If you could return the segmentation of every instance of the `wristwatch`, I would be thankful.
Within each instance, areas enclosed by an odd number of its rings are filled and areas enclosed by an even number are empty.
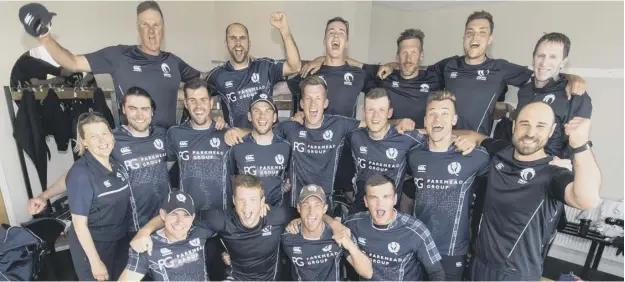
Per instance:
[[[575,154],[583,152],[593,147],[592,141],[588,141],[587,143],[581,146],[576,148],[572,148],[572,152]]]

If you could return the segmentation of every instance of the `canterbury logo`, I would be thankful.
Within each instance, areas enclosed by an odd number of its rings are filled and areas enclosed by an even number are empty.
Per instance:
[[[28,13],[24,18],[24,24],[28,25],[32,25],[31,24],[34,19],[34,16],[32,14]]]

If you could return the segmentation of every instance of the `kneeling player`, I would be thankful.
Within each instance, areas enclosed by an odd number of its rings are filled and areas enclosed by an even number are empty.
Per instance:
[[[164,223],[164,227],[150,235],[153,242],[153,248],[160,251],[138,253],[130,248],[128,264],[118,280],[123,281],[141,281],[148,271],[155,281],[208,281],[204,252],[205,240],[215,234],[211,230],[193,226],[193,221],[195,217],[195,208],[193,200],[188,194],[178,191],[169,194],[160,211],[160,218]]]
[[[414,281],[422,278],[421,264],[424,267],[431,281],[442,281],[446,278],[441,262],[441,257],[427,227],[419,220],[411,216],[399,212],[393,208],[397,201],[397,196],[394,183],[387,177],[380,174],[375,174],[367,180],[365,187],[365,204],[368,210],[354,214],[346,219],[345,224],[356,238],[359,246],[372,260],[374,272],[370,280],[383,281]]]
[[[345,231],[333,236],[333,232],[322,220],[328,208],[325,194],[322,187],[315,185],[308,185],[302,188],[297,209],[301,217],[301,222],[298,226],[296,234],[284,233],[281,238],[283,249],[293,263],[292,279],[299,281],[341,281],[340,272],[342,257],[344,251],[348,262],[352,265],[359,275],[367,279],[371,278],[373,273],[371,261],[358,247]]]

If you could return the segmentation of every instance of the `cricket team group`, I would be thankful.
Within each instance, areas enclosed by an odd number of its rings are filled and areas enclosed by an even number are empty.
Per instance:
[[[600,200],[601,173],[593,153],[590,135],[592,104],[582,77],[560,72],[567,62],[571,44],[569,37],[556,31],[537,36],[531,69],[500,59],[489,58],[486,53],[493,40],[494,23],[492,14],[480,10],[467,16],[463,38],[464,55],[449,57],[424,69],[419,66],[424,54],[424,32],[413,27],[398,33],[396,61],[372,66],[344,55],[349,42],[350,24],[340,16],[327,20],[323,42],[325,54],[310,61],[302,61],[285,13],[273,12],[268,21],[281,35],[286,59],[257,58],[250,55],[251,35],[245,25],[236,22],[226,26],[224,42],[230,57],[228,62],[207,72],[199,72],[173,53],[161,50],[165,27],[164,13],[155,1],[142,1],[136,8],[140,45],[114,45],[80,56],[62,47],[51,34],[54,14],[36,2],[21,7],[19,16],[26,32],[37,39],[64,70],[112,75],[122,116],[115,130],[99,112],[88,112],[78,118],[76,151],[81,156],[63,176],[27,204],[31,215],[42,213],[49,199],[67,193],[72,223],[67,234],[74,268],[79,280],[186,281],[231,280],[450,280],[540,280],[546,255],[565,205],[584,210],[595,208]],[[293,114],[288,120],[279,121],[274,95],[291,94]],[[509,85],[519,87],[516,109],[503,103]],[[185,113],[180,121],[176,117],[180,86]],[[357,102],[363,92],[364,103]]]

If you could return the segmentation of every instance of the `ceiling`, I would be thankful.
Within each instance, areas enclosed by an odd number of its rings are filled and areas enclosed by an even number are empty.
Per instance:
[[[444,8],[462,5],[476,4],[484,1],[480,1],[454,0],[456,1],[374,1],[374,5],[380,5],[402,10],[415,11],[422,11],[434,9]]]

